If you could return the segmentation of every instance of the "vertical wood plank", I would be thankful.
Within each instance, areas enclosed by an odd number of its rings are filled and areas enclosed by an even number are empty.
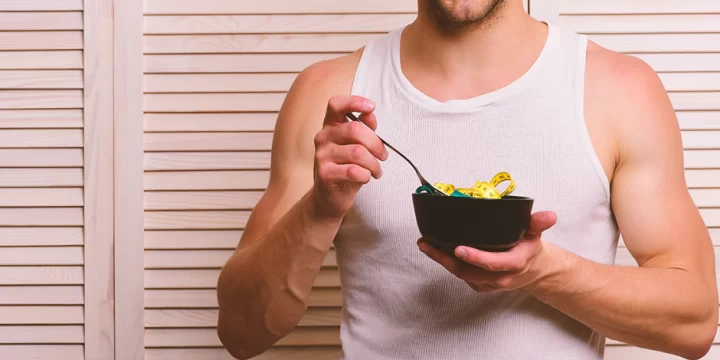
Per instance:
[[[113,275],[113,88],[113,0],[84,0],[84,42],[85,46],[84,57],[84,123],[85,145],[84,149],[85,207],[85,359],[114,359],[114,319],[113,302],[114,298]]]
[[[538,20],[556,24],[559,19],[559,0],[529,0],[529,5],[528,3],[529,11],[531,16]]]
[[[144,277],[143,180],[143,110],[142,103],[143,95],[142,42],[143,15],[142,0],[115,0],[115,81],[114,85],[115,179],[115,270],[118,275],[115,279],[115,359],[140,360],[144,359]]]

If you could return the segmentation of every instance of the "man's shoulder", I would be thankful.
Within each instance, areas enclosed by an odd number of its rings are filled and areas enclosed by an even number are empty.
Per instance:
[[[310,65],[300,72],[293,85],[294,88],[305,89],[307,86],[313,89],[312,93],[324,92],[335,95],[349,95],[352,87],[354,76],[364,48],[362,48],[354,52],[334,58],[317,62]]]

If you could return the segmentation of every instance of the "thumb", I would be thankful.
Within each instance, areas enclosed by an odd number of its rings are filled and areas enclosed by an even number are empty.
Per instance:
[[[544,231],[549,229],[556,224],[557,220],[557,216],[554,212],[550,211],[545,211],[532,214],[531,218],[530,225],[526,231],[525,238],[531,238],[540,237]]]

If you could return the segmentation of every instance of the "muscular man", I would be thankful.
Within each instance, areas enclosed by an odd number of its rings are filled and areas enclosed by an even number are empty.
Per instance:
[[[419,0],[417,20],[376,40],[351,55],[314,64],[300,74],[288,94],[277,121],[268,189],[251,215],[238,248],[219,276],[219,337],[232,355],[242,360],[260,354],[295,328],[304,313],[313,282],[330,247],[335,244],[344,300],[340,335],[345,359],[603,359],[605,338],[697,360],[709,351],[718,325],[718,304],[712,245],[706,227],[686,188],[680,132],[671,103],[655,72],[639,59],[609,51],[575,33],[533,19],[524,11],[521,0]],[[430,181],[469,185],[505,170],[517,180],[516,194],[535,198],[534,215],[523,241],[507,253],[490,253],[459,247],[452,257],[428,246],[417,231],[410,194],[420,185],[412,169],[399,156],[389,155],[376,133],[411,158]],[[613,266],[619,233],[639,267]],[[346,112],[360,113],[366,125],[346,119]]]

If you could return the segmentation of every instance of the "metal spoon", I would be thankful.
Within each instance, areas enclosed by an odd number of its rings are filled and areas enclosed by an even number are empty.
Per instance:
[[[428,181],[423,177],[415,165],[405,156],[399,151],[376,134],[382,143],[391,149],[399,155],[409,163],[416,173],[422,185],[431,190],[434,195],[448,196],[447,194],[441,191],[436,188]],[[352,113],[347,113],[346,116],[352,120],[359,122],[366,126],[368,126],[360,120]]]

